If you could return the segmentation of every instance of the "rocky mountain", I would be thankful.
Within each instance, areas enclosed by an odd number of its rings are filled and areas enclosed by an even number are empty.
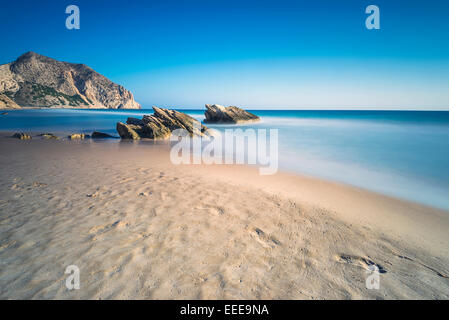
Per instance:
[[[209,123],[228,123],[232,124],[248,122],[253,122],[261,120],[259,117],[251,113],[250,113],[243,109],[233,106],[226,107],[219,105],[208,105],[207,103],[206,107],[205,118],[206,118],[204,122]]]
[[[121,109],[140,109],[140,105],[134,100],[132,93],[121,86],[111,81],[84,64],[77,64],[58,61],[32,52],[28,52],[21,56],[15,61],[11,63],[0,65],[0,95],[4,95],[17,104],[23,107],[54,107],[77,108],[98,108]]]

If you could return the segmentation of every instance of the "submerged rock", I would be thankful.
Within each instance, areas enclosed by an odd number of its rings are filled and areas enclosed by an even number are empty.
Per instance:
[[[207,109],[205,113],[205,118],[206,116],[205,122],[210,123],[229,123],[233,124],[247,122],[253,122],[261,120],[259,117],[240,108],[233,106],[226,107],[219,105],[206,105]]]
[[[93,132],[91,136],[92,139],[101,139],[114,138],[118,138],[116,137],[105,133],[99,132]]]
[[[177,129],[184,129],[192,136],[203,136],[208,128],[203,125],[197,120],[184,113],[177,111],[153,107],[154,113],[153,115],[145,115],[142,119],[132,118],[128,118],[126,124],[121,122],[117,123],[117,131],[122,139],[131,139],[135,140],[144,139],[150,139],[161,140],[168,139],[173,131]]]
[[[24,133],[16,133],[11,137],[16,138],[22,140],[30,140],[32,139],[31,135]]]
[[[54,139],[58,140],[60,138],[50,133],[46,133],[44,134],[43,134],[38,135],[44,139],[51,140],[49,139]]]
[[[86,135],[85,137],[85,134],[80,134],[76,133],[78,134],[72,134],[67,137],[71,140],[80,140],[85,139]]]

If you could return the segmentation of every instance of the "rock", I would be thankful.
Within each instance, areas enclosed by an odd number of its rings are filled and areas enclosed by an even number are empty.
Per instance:
[[[126,122],[127,124],[131,125],[135,125],[139,126],[144,125],[143,121],[141,119],[129,117]]]
[[[38,135],[44,139],[48,139],[47,140],[53,139],[57,140],[60,139],[56,136],[50,133],[47,133],[43,134]]]
[[[152,116],[144,116],[143,119],[144,122],[153,121],[157,123],[161,122],[165,126],[171,131],[178,129],[184,129],[188,131],[191,136],[203,136],[205,132],[208,128],[203,125],[197,120],[186,114],[175,110],[161,109],[162,108],[153,107],[154,113]]]
[[[85,139],[85,134],[80,134],[76,133],[78,134],[72,134],[67,137],[71,140],[80,140]]]
[[[128,119],[126,124],[120,123],[117,124],[117,130],[119,134],[122,139],[134,139],[132,140],[146,139],[163,140],[169,138],[171,133],[170,130],[161,123],[157,123],[156,120],[145,123],[142,120],[136,119],[140,121],[138,123],[135,118]]]
[[[0,94],[6,95],[17,105],[25,107],[54,107],[77,108],[98,108],[121,109],[140,109],[140,105],[134,101],[133,94],[121,86],[112,82],[86,65],[70,63],[55,60],[32,52],[28,52],[19,57],[16,61],[8,64],[0,65]],[[3,104],[0,97],[0,109]]]
[[[171,130],[167,127],[157,118],[153,116],[144,116],[142,120],[143,125],[141,125],[142,131],[138,131],[142,138],[146,138],[160,140],[168,139],[171,134]]]
[[[205,116],[206,118],[204,122],[211,123],[229,123],[234,124],[239,123],[260,121],[259,117],[240,108],[233,106],[226,107],[219,105],[206,105],[207,111],[206,109]]]
[[[120,122],[116,124],[116,129],[121,138],[124,139],[140,140],[140,136],[139,135],[135,130],[139,130],[140,126],[132,125],[128,125],[121,122]]]
[[[32,139],[31,135],[24,133],[16,133],[11,137],[16,138],[22,140],[30,140]]]
[[[0,93],[0,109],[20,109],[21,107],[17,104],[5,94]],[[2,113],[2,115],[8,114],[6,113]]]
[[[114,138],[118,138],[116,137],[105,133],[99,132],[93,132],[91,136],[92,139],[101,139]]]
[[[142,119],[132,118],[128,118],[127,123],[125,124],[121,122],[117,124],[117,131],[122,139],[132,139],[137,140],[146,138],[147,139],[163,140],[170,138],[171,132],[177,129],[184,129],[192,136],[204,136],[208,127],[203,126],[200,122],[184,113],[173,110],[164,109],[153,107],[154,113],[153,115],[145,115]]]

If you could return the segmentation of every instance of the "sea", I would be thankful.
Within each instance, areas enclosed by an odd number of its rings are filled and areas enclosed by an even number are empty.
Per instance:
[[[443,111],[360,111],[300,110],[250,110],[261,118],[261,122],[241,125],[207,125],[222,132],[227,128],[256,129],[278,129],[279,169],[334,181],[362,188],[395,197],[443,209],[449,210],[449,112]],[[115,128],[118,121],[125,122],[128,117],[139,117],[152,113],[152,109],[130,110],[26,109],[28,110],[8,110],[6,114],[0,115],[0,131],[16,131],[64,134],[79,132],[89,134],[96,131],[117,135]],[[204,120],[204,110],[185,110],[180,110],[201,121]],[[120,141],[112,139],[108,142]]]

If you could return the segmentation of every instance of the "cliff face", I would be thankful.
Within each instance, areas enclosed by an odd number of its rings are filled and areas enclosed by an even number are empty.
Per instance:
[[[133,94],[121,86],[112,82],[86,65],[63,62],[52,59],[32,52],[28,52],[20,57],[14,62],[0,66],[0,94],[5,95],[22,107],[44,107],[89,108],[130,109],[140,109],[140,105],[134,101]]]
[[[19,106],[7,96],[3,94],[0,94],[0,109],[20,109],[20,106]]]

